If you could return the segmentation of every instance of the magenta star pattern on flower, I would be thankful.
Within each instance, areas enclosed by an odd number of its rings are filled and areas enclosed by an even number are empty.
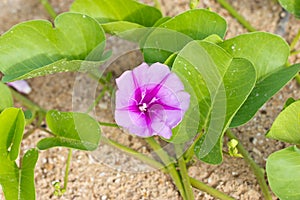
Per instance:
[[[174,73],[164,64],[156,63],[149,67],[145,62],[131,71],[124,72],[116,81],[118,89],[116,92],[116,99],[115,120],[118,125],[126,129],[131,133],[143,137],[150,137],[154,135],[159,135],[167,139],[170,139],[172,135],[172,128],[176,127],[182,120],[185,113],[189,106],[190,99],[190,95],[184,91],[184,87],[178,76]]]

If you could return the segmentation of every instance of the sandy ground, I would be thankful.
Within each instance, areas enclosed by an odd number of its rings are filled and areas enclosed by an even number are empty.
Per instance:
[[[68,151],[63,148],[56,148],[41,152],[36,169],[37,200],[54,199],[99,199],[103,200],[114,199],[130,199],[134,200],[143,199],[170,199],[175,200],[181,198],[169,177],[158,171],[150,168],[111,147],[101,144],[98,150],[91,153],[75,150],[73,154],[73,160],[70,171],[68,189],[64,196],[59,198],[53,195],[54,188],[51,183],[58,181],[63,183],[64,169]],[[208,165],[197,161],[189,170],[190,175],[238,199],[246,200],[251,199],[255,200],[262,199],[257,181],[246,163],[241,159],[224,156],[224,162],[218,166]],[[278,114],[287,98],[292,97],[300,99],[299,86],[293,81],[267,103],[248,124],[234,130],[245,147],[260,165],[264,167],[268,155],[277,150],[286,147],[284,143],[266,139],[264,135],[271,125],[274,119]],[[284,15],[280,6],[271,0],[258,1],[236,0],[230,0],[233,6],[258,30],[281,34],[290,42],[300,27],[300,22],[290,16],[290,21],[286,23],[281,20]],[[66,73],[31,79],[29,82],[34,90],[29,96],[30,99],[47,109],[58,109],[64,111],[71,111],[74,107],[73,101],[74,85],[79,78],[85,81],[84,76],[73,73]],[[4,33],[13,25],[24,20],[35,19],[50,19],[38,0],[0,0],[0,34]],[[228,23],[227,39],[247,31],[218,4],[211,0],[201,0],[200,8],[210,8],[225,18]],[[119,130],[108,128],[103,128],[103,134],[116,139],[126,145],[145,153],[150,154],[149,149],[143,141],[135,137],[124,134]],[[188,9],[188,0],[161,0],[164,14],[173,16]],[[99,104],[95,116],[101,121],[112,121],[111,105],[110,96],[106,94],[106,101]],[[135,53],[123,56],[127,59],[121,58],[112,65],[124,70],[141,62],[141,57]],[[23,142],[22,147],[26,149],[34,147],[39,139],[48,135],[42,132],[38,131]],[[62,12],[68,10],[71,0],[51,0],[57,12]],[[198,190],[194,190],[196,199],[213,199],[212,197]],[[292,57],[290,62],[299,62],[299,57]],[[283,32],[279,30],[279,26],[284,26]],[[121,46],[114,46],[114,48],[121,48]],[[150,4],[150,1],[143,1]]]

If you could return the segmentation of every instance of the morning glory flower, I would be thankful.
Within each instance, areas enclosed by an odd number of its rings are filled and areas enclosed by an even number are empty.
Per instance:
[[[29,94],[32,90],[31,88],[27,82],[23,80],[18,80],[16,81],[7,83],[7,85],[8,85],[14,88],[18,91],[25,94]]]
[[[185,113],[189,106],[190,99],[190,95],[184,91],[184,87],[178,76],[169,69],[166,65],[158,63],[153,64],[149,67],[146,63],[143,63],[131,71],[125,71],[120,77],[116,79],[117,86],[116,97],[115,120],[118,125],[126,129],[131,133],[143,137],[150,137],[154,135],[158,135],[170,140],[172,134],[172,128],[176,127],[182,120]]]

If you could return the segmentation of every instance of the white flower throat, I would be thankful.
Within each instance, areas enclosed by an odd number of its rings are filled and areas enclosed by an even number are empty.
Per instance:
[[[147,110],[147,105],[148,104],[144,103],[143,104],[139,106],[139,110],[142,112],[146,112]]]

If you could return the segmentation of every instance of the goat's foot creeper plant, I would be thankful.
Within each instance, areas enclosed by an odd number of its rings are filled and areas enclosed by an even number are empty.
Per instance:
[[[13,27],[0,37],[0,70],[4,75],[2,82],[10,82],[69,71],[78,71],[99,79],[98,83],[103,84],[103,90],[84,113],[78,112],[65,112],[54,110],[46,111],[14,91],[9,90],[5,84],[0,83],[0,91],[4,98],[0,98],[0,157],[0,182],[7,200],[14,199],[35,199],[35,193],[33,172],[39,151],[59,146],[88,151],[97,149],[101,140],[106,143],[121,150],[170,175],[182,198],[188,200],[194,199],[192,186],[221,199],[232,199],[231,197],[196,180],[187,174],[187,169],[191,160],[195,158],[210,164],[220,164],[223,159],[223,137],[226,131],[233,143],[238,140],[227,130],[248,122],[262,105],[291,80],[300,70],[300,64],[285,66],[291,50],[288,44],[279,36],[264,32],[257,32],[242,34],[224,41],[227,28],[227,23],[220,15],[205,9],[193,9],[173,17],[163,17],[159,9],[139,3],[133,0],[109,0],[97,1],[75,0],[69,11],[57,16],[53,12],[54,24],[44,20],[35,20],[21,23]],[[130,71],[125,72],[116,80],[117,86],[114,110],[116,124],[99,122],[88,114],[101,99],[106,91],[114,91],[109,83],[111,75],[103,76],[105,65],[110,60],[111,52],[105,50],[106,34],[137,44],[144,58],[144,63]],[[23,135],[26,120],[21,108],[13,108],[12,92],[33,114],[28,124],[38,118],[35,128],[42,129],[41,122],[45,119],[50,137],[45,137],[38,142],[37,147],[27,152],[18,166],[16,162],[22,137],[26,137],[33,132]],[[101,135],[101,126],[122,127],[130,134],[136,135],[144,139],[157,155],[157,160],[140,153]],[[265,198],[271,199],[263,174],[240,144],[230,144],[229,154],[237,156],[241,154],[251,163],[259,179]],[[174,152],[166,151],[160,144],[161,140],[173,147]],[[57,193],[64,193],[67,186],[67,175],[62,189],[56,184]],[[267,167],[268,174],[273,173],[272,164],[272,156]],[[273,178],[269,177],[272,188],[277,188]],[[198,1],[191,1],[191,7],[194,8]],[[281,198],[281,191],[273,190]],[[48,6],[47,1],[43,1],[44,5]]]

